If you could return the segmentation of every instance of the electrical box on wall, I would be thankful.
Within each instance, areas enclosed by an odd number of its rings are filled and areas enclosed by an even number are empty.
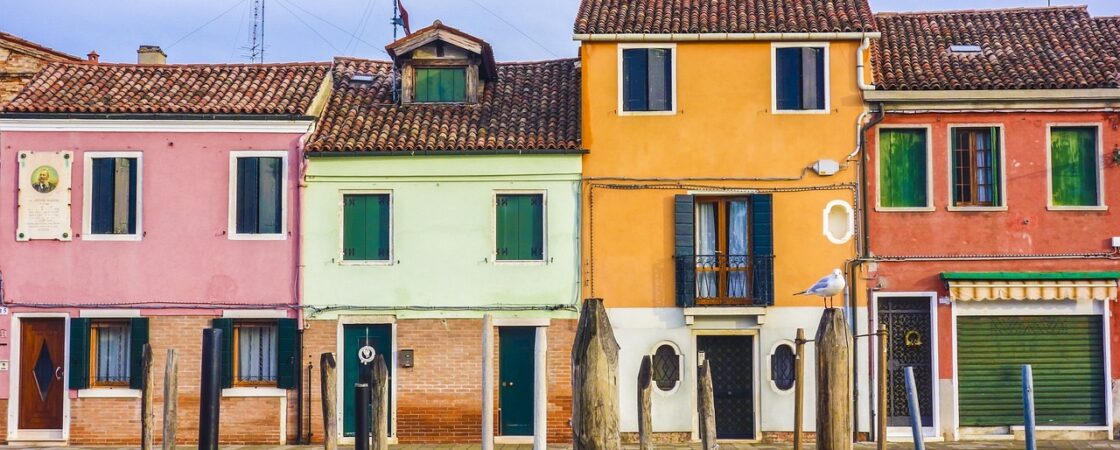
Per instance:
[[[8,371],[9,369],[9,361],[7,360],[0,360],[0,371]]]
[[[411,349],[404,350],[400,350],[398,354],[399,362],[400,367],[405,368],[412,368],[414,363],[414,351]]]

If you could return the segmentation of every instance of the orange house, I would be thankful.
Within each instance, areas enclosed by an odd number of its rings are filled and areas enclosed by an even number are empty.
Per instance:
[[[701,359],[711,362],[716,392],[717,433],[720,439],[779,440],[793,430],[793,341],[798,327],[814,334],[824,305],[820,298],[793,296],[835,269],[841,269],[852,285],[860,284],[854,270],[859,238],[854,219],[857,204],[858,132],[869,118],[860,91],[869,42],[878,37],[866,0],[841,0],[827,13],[808,0],[720,1],[718,10],[708,10],[708,2],[583,0],[575,27],[575,38],[581,42],[583,146],[590,151],[584,158],[583,283],[585,296],[604,298],[621,348],[619,376],[621,405],[634,405],[634,380],[643,356],[652,355],[654,372],[653,429],[667,440],[696,439],[695,369]],[[866,305],[855,288],[831,300],[852,316],[853,335],[867,332]],[[868,402],[866,377],[858,377],[856,403],[865,419]],[[637,432],[636,410],[622,407],[622,432]],[[766,15],[745,10],[755,4],[768,11],[792,12]],[[813,423],[811,408],[805,423]]]

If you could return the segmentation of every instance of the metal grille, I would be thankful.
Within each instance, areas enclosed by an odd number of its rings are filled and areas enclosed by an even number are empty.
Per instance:
[[[655,352],[652,358],[652,377],[658,388],[663,391],[669,391],[675,388],[680,378],[680,357],[672,346],[666,344],[658,347]]]
[[[886,326],[889,334],[888,347],[888,425],[893,426],[910,426],[910,419],[905,388],[904,368],[908,366],[913,367],[919,402],[922,424],[932,424],[932,389],[934,380],[932,370],[932,347],[935,343],[929,341],[932,334],[930,315],[930,299],[923,297],[888,297],[879,299],[878,320]]]
[[[719,439],[753,439],[755,434],[753,395],[753,338],[749,336],[698,336],[697,340],[698,350],[711,367],[717,434]]]
[[[779,390],[786,391],[793,387],[795,380],[794,364],[796,356],[791,346],[787,344],[782,344],[776,348],[770,359],[771,365],[771,378],[775,385]]]
[[[773,255],[681,255],[675,257],[678,285],[678,290],[683,286],[695,286],[695,292],[679,292],[680,307],[707,306],[737,306],[752,305],[767,306],[773,304]]]

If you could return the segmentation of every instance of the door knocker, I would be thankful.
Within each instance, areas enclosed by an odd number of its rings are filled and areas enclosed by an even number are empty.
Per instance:
[[[919,332],[915,330],[910,330],[905,333],[904,338],[904,342],[905,346],[910,347],[916,347],[922,345],[921,336]]]

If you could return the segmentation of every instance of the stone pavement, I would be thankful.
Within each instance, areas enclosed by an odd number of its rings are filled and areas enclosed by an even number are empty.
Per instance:
[[[1001,450],[1024,449],[1023,441],[969,441],[949,443],[927,443],[926,447],[930,450]],[[1040,441],[1036,447],[1040,450],[1073,450],[1120,449],[1120,441]],[[391,446],[391,450],[480,450],[480,446],[476,444],[409,444]],[[789,450],[793,447],[789,444],[720,444],[720,450]],[[323,446],[251,446],[229,445],[220,447],[224,450],[321,450]],[[135,450],[135,448],[107,447],[56,447],[67,450]],[[699,444],[687,445],[683,444],[660,444],[655,447],[661,449],[701,449]],[[532,445],[496,445],[494,450],[532,450]],[[913,450],[913,445],[909,443],[893,443],[888,446],[892,450]],[[875,450],[874,443],[856,444],[855,450]],[[571,445],[550,445],[548,450],[569,450]],[[637,446],[623,445],[624,450],[635,450]],[[181,446],[176,450],[190,450],[197,447]],[[815,450],[814,444],[807,444],[804,448],[808,450]],[[11,446],[0,446],[0,450],[20,448]],[[344,450],[350,450],[354,447],[339,447]],[[37,450],[52,447],[36,447]]]

